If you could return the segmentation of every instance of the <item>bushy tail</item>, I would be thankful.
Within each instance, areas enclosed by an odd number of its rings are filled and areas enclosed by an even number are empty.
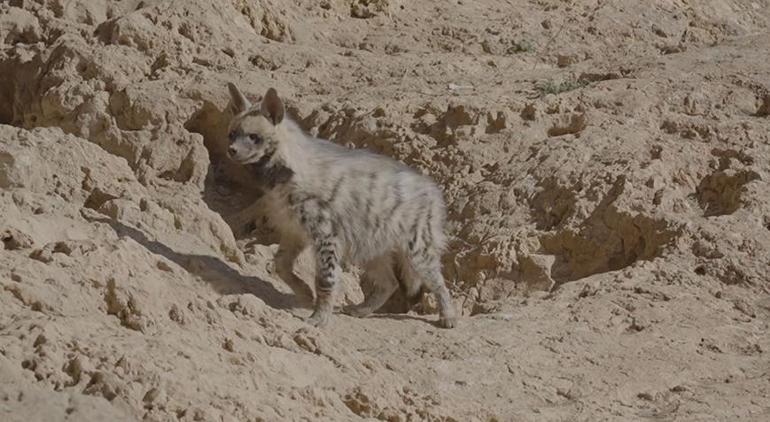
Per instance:
[[[422,296],[425,288],[423,284],[412,267],[411,263],[404,257],[400,257],[394,261],[396,277],[407,303],[408,310],[410,309],[420,302]]]

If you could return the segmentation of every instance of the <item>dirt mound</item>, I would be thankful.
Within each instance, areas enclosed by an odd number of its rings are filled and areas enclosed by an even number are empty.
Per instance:
[[[0,376],[0,414],[3,420],[389,420],[526,420],[675,418],[689,420],[761,420],[769,414],[770,222],[770,75],[765,58],[770,54],[770,4],[767,0],[707,2],[502,1],[408,2],[391,0],[259,1],[17,0],[0,4]],[[358,319],[338,315],[327,330],[310,329],[300,319],[307,314],[273,272],[274,237],[260,212],[259,195],[224,154],[228,81],[236,82],[255,102],[270,85],[287,99],[290,114],[307,132],[347,145],[390,155],[434,177],[443,187],[449,208],[450,248],[443,258],[445,275],[463,316],[457,329],[446,331],[432,326],[434,304],[427,298],[417,312]],[[355,268],[345,274],[340,304],[362,300]],[[299,275],[310,280],[311,262],[304,256]]]

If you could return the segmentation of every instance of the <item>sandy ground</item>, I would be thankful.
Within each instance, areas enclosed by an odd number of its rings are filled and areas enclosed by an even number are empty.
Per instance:
[[[261,421],[288,420],[487,421],[770,420],[770,66],[770,1],[718,1],[487,0],[483,1],[311,0],[144,0],[19,0],[0,3],[0,417],[4,421]],[[324,331],[309,327],[289,290],[273,273],[274,240],[255,193],[223,155],[228,80],[257,100],[270,85],[286,98],[291,114],[309,133],[393,156],[434,177],[443,186],[449,208],[450,249],[444,257],[444,272],[462,315],[457,329],[439,329],[428,297],[418,311],[357,319],[338,314]],[[340,305],[361,300],[355,271],[346,274]],[[313,272],[305,259],[298,273],[309,280]]]

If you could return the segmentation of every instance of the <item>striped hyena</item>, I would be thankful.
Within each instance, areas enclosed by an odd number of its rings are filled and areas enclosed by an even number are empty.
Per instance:
[[[233,84],[228,84],[234,116],[229,124],[229,156],[256,174],[267,186],[268,215],[280,237],[280,245],[275,257],[276,272],[302,300],[312,301],[313,292],[293,271],[294,260],[306,246],[312,246],[316,260],[316,295],[314,311],[307,321],[318,327],[325,326],[332,312],[334,294],[343,262],[361,266],[369,278],[376,280],[374,289],[361,304],[345,308],[345,312],[355,316],[365,316],[380,308],[401,285],[407,297],[414,298],[425,288],[436,296],[440,309],[440,326],[450,328],[456,324],[456,314],[441,272],[440,256],[445,245],[444,231],[445,207],[441,191],[431,179],[390,158],[365,151],[348,149],[328,141],[307,136],[285,113],[284,106],[275,89],[269,88],[259,106],[253,106]]]

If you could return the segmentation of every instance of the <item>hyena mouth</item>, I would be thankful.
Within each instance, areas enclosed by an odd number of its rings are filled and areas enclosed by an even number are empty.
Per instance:
[[[271,153],[265,155],[255,162],[251,162],[258,154],[258,152],[252,152],[248,155],[244,157],[239,157],[239,155],[232,151],[227,151],[230,158],[242,164],[247,165],[258,165],[263,166],[269,161],[273,154]]]

